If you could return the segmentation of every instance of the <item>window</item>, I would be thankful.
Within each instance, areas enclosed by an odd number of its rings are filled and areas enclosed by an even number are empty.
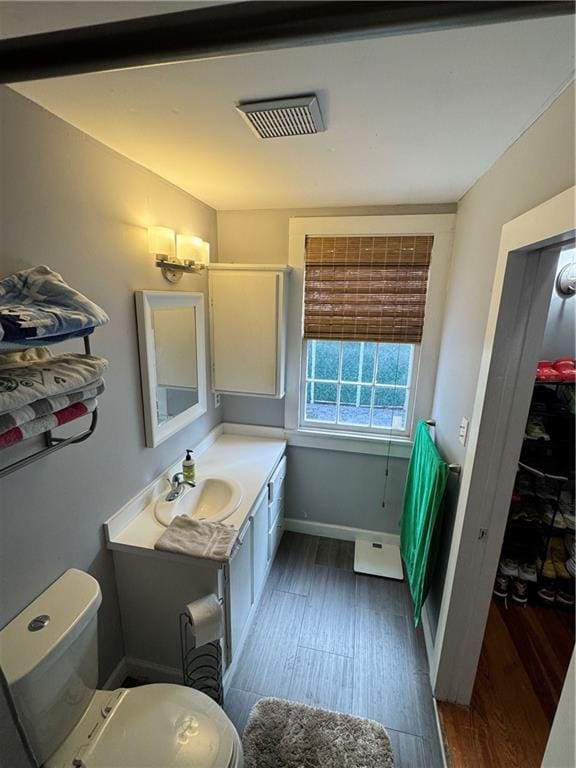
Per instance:
[[[414,344],[316,340],[308,339],[305,344],[303,369],[306,375],[303,384],[303,424],[310,427],[334,427],[363,431],[367,429],[398,433],[405,433],[409,424],[412,385],[417,348]]]
[[[423,328],[430,258],[433,240],[432,235],[403,235],[366,237],[307,237],[306,244],[304,283],[304,336],[300,398],[300,424],[305,427],[354,432],[383,432],[404,435],[410,434],[415,376]]]

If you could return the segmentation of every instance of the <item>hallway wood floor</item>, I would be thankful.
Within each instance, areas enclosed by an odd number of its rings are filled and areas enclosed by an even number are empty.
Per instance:
[[[411,616],[412,604],[405,583],[356,574],[353,570],[353,543],[291,533],[285,533],[225,702],[225,708],[239,731],[243,731],[251,707],[263,696],[273,696],[374,719],[386,727],[394,749],[397,768],[441,768],[442,762],[422,631],[414,629]]]
[[[536,605],[521,606],[511,605],[506,609],[501,601],[492,601],[470,709],[444,703],[438,703],[452,768],[539,768],[574,644],[574,613]]]

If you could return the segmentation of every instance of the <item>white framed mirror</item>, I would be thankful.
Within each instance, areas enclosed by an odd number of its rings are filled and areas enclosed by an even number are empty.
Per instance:
[[[203,293],[159,291],[136,291],[135,296],[137,316],[142,388],[143,393],[146,443],[147,447],[155,447],[206,412],[207,404],[204,297]]]

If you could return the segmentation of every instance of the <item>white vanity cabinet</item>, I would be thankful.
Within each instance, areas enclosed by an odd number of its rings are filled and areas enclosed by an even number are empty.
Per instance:
[[[287,282],[289,267],[269,265],[214,264],[209,267],[210,320],[212,371],[212,387],[214,391],[225,394],[255,395],[276,398],[284,397],[285,391],[286,322],[287,312]]]
[[[157,539],[165,529],[156,519],[154,510],[158,493],[165,493],[165,477],[158,477],[153,488],[149,486],[106,522],[106,533],[109,547],[113,553],[125,654],[125,673],[155,682],[181,682],[180,618],[188,603],[213,593],[221,600],[224,611],[223,659],[224,685],[228,684],[235,671],[243,644],[247,641],[251,623],[259,604],[282,530],[283,488],[286,463],[284,455],[286,441],[222,434],[200,457],[197,470],[200,474],[228,477],[242,485],[244,496],[237,511],[228,519],[239,531],[239,545],[227,563],[153,549]]]
[[[247,523],[241,533],[241,543],[228,567],[228,575],[226,579],[228,600],[229,625],[227,666],[230,666],[235,660],[246,638],[250,623],[259,601],[284,529],[284,493],[286,469],[286,457],[283,457],[275,469],[269,481],[255,502]]]
[[[230,662],[241,643],[254,603],[253,577],[252,572],[253,548],[252,521],[249,521],[239,537],[237,550],[229,565],[229,570],[227,595],[229,606],[229,618],[228,663]]]

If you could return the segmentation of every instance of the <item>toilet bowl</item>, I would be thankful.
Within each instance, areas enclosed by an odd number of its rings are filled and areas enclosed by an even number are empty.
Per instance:
[[[220,707],[204,693],[176,684],[153,684],[111,691],[97,690],[97,611],[101,601],[99,585],[90,575],[71,568],[0,632],[0,661],[31,748],[39,765],[49,768],[210,768],[242,768],[243,762],[241,743],[234,726]]]

